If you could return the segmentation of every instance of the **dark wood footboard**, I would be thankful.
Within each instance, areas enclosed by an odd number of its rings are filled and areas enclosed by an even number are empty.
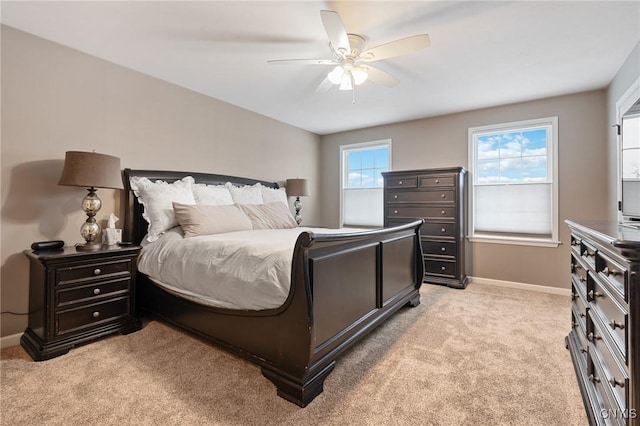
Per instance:
[[[209,307],[171,295],[142,274],[139,278],[137,301],[141,312],[161,318],[260,366],[264,376],[274,383],[280,396],[303,407],[322,392],[324,380],[333,369],[339,356],[347,349],[405,305],[415,306],[419,303],[423,272],[422,254],[419,233],[423,220],[401,226],[357,233],[321,234],[301,232],[294,247],[290,293],[280,308],[260,311],[243,311]],[[133,227],[128,233],[138,243],[146,230],[146,224],[141,217],[142,208],[128,190],[126,224]],[[143,176],[170,181],[187,176],[185,172],[125,171],[125,188],[130,176]],[[244,184],[256,182],[248,179],[214,175],[190,174],[203,183],[233,182]]]

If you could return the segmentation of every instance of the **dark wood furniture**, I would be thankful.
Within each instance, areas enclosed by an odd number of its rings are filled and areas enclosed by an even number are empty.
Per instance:
[[[262,311],[234,310],[205,306],[170,294],[143,274],[139,274],[137,300],[142,311],[160,318],[211,342],[260,366],[263,375],[276,385],[278,395],[300,406],[305,406],[323,390],[324,380],[333,369],[337,359],[343,352],[405,305],[415,306],[419,303],[423,269],[419,230],[422,220],[394,228],[347,234],[324,235],[301,231],[293,250],[291,281],[289,295],[281,307]],[[197,183],[222,184],[229,182],[238,185],[261,183],[275,189],[278,184],[245,178],[197,173],[124,169],[125,195],[125,238],[138,244],[144,238],[148,224],[142,217],[142,207],[128,186],[130,177],[138,176],[171,182],[191,175]]]
[[[465,270],[466,220],[467,197],[466,193],[467,171],[461,167],[449,168],[397,171],[382,173],[384,178],[384,227],[394,226],[420,218],[424,219],[425,223],[421,229],[421,239],[424,258],[425,282],[446,285],[450,287],[464,289],[469,282]]]
[[[571,265],[572,297],[571,330],[566,339],[566,345],[570,352],[588,416],[591,425],[640,425],[640,339],[640,230],[613,222],[578,222],[566,221],[571,231]]]
[[[36,252],[29,250],[24,251],[30,262],[29,307],[28,327],[20,339],[21,344],[34,360],[41,361],[67,353],[72,347],[118,332],[125,334],[141,329],[141,324],[135,312],[135,300],[136,262],[140,247],[103,246],[100,251],[76,251],[75,247],[68,247],[59,250]]]

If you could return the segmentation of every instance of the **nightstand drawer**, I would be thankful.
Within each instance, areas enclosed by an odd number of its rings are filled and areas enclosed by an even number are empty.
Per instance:
[[[110,297],[119,294],[124,294],[129,293],[130,279],[127,277],[94,283],[87,285],[61,289],[56,291],[56,306],[63,306],[69,304],[101,299],[105,297]]]
[[[56,314],[56,335],[74,332],[83,329],[91,327],[107,322],[126,317],[129,313],[129,299],[126,297],[108,301],[79,308],[61,311]]]
[[[131,259],[120,259],[122,260],[110,261],[105,261],[62,268],[58,268],[56,271],[56,284],[64,284],[65,282],[99,277],[111,274],[124,273],[129,273],[131,269]]]

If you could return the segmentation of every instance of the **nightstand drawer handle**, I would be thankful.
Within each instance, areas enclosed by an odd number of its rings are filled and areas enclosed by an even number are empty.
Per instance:
[[[93,272],[94,274],[95,275],[100,275],[102,271],[100,270],[102,269],[97,268],[96,269],[95,268]]]
[[[93,290],[93,294],[95,295],[99,295],[101,292],[102,291],[98,288],[96,288]]]
[[[619,388],[624,388],[624,382],[622,381],[618,381],[614,378],[610,378],[612,379],[609,379],[609,384],[610,382],[611,386],[615,388],[617,386],[621,387]]]
[[[100,314],[98,311],[94,311],[96,312],[93,312],[92,316],[95,318],[97,318],[101,315]]]
[[[625,328],[624,324],[616,322],[615,319],[612,319],[609,323],[610,327],[615,330],[616,327],[622,330]]]

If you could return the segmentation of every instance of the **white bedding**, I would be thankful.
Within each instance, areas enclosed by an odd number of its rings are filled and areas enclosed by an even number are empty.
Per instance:
[[[319,228],[270,229],[230,232],[221,234],[184,238],[180,226],[168,231],[155,242],[146,244],[143,248],[138,263],[138,269],[166,289],[194,301],[212,306],[233,309],[262,310],[280,307],[288,296],[291,278],[291,268],[294,245],[297,238],[302,231],[311,230],[317,233],[326,232],[353,232],[353,229],[330,230]]]

